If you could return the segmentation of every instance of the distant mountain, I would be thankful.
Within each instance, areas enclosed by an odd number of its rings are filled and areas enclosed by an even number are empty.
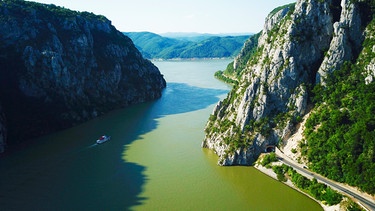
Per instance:
[[[177,39],[179,40],[192,41],[196,42],[201,41],[207,39],[211,37],[219,37],[238,36],[249,36],[255,34],[253,33],[228,33],[212,34],[208,33],[184,32],[170,32],[166,33],[158,34],[164,37]]]
[[[138,49],[146,58],[152,59],[156,59],[197,58],[213,58],[234,57],[239,53],[245,42],[251,35],[232,36],[228,36],[205,34],[169,34],[168,37],[163,36],[149,32],[126,32],[124,34],[131,38]]]
[[[179,49],[184,49],[188,46],[192,44],[191,42],[186,42],[179,40],[160,36],[160,35],[149,32],[130,32],[126,33],[123,33],[133,40],[134,44],[143,55],[144,57],[149,58],[175,58],[179,56],[173,52],[179,52]]]

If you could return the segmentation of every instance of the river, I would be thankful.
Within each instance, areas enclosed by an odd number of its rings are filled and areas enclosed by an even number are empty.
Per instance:
[[[114,111],[75,127],[42,137],[20,146],[0,157],[0,210],[302,210],[322,210],[318,203],[283,184],[272,179],[251,167],[217,167],[217,157],[212,151],[199,147],[205,135],[203,129],[214,106],[219,100],[225,97],[230,87],[212,77],[215,71],[224,69],[231,60],[194,60],[192,61],[154,61],[167,80],[167,87],[159,100]],[[95,144],[95,140],[102,134],[112,135],[111,141],[99,145]]]

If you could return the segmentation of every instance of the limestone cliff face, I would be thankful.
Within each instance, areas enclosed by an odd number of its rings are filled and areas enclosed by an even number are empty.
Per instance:
[[[324,78],[335,70],[339,69],[344,62],[349,60],[353,60],[359,53],[361,49],[361,45],[363,41],[363,38],[361,26],[362,26],[360,14],[360,9],[358,4],[349,4],[350,0],[346,0],[341,2],[341,6],[342,10],[339,21],[335,22],[333,26],[334,30],[333,36],[329,49],[326,53],[324,60],[318,71],[316,81],[324,83]]]
[[[115,29],[111,22],[104,17],[85,12],[81,13],[54,6],[22,1],[1,1],[0,6],[0,99],[7,122],[9,141],[20,141],[73,125],[97,116],[113,109],[158,98],[166,84],[164,79],[157,68],[150,61],[143,59],[131,40]]]
[[[374,55],[371,59],[370,61],[365,68],[365,77],[366,75],[365,82],[366,84],[370,84],[370,83],[374,82],[375,76],[375,45],[373,46],[372,47],[371,52],[367,53],[370,55]],[[375,31],[373,31],[367,30],[366,33],[368,37],[375,37]]]
[[[306,113],[309,96],[309,87],[325,78],[325,74],[332,72],[346,60],[350,60],[358,55],[363,39],[363,25],[361,21],[359,3],[352,3],[348,0],[339,1],[335,0],[322,1],[316,0],[300,0],[294,5],[289,5],[274,12],[267,17],[262,33],[259,39],[257,52],[251,57],[243,71],[239,86],[235,87],[229,94],[227,98],[218,104],[215,108],[206,127],[206,136],[201,146],[212,149],[220,156],[219,165],[251,165],[268,145],[275,145],[280,141],[289,137],[293,132],[296,122]]]

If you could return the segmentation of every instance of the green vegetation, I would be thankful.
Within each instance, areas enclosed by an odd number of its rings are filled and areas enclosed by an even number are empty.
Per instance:
[[[236,86],[239,84],[239,80],[246,66],[248,61],[254,56],[257,50],[259,37],[261,34],[261,32],[258,33],[250,37],[245,43],[240,53],[236,58],[237,62],[237,66],[235,68],[234,66],[234,62],[229,63],[224,71],[218,71],[215,73],[215,77],[225,82],[226,83]]]
[[[191,40],[184,40],[165,37],[149,32],[130,32],[124,34],[130,37],[134,42],[134,43],[144,56],[151,59],[155,58],[162,59],[187,58],[222,58],[227,57],[227,58],[236,56],[249,36],[227,36],[223,37],[219,36],[208,36],[203,39]]]
[[[329,205],[333,205],[337,204],[341,202],[343,196],[336,191],[324,184],[320,183],[319,184],[315,178],[311,180],[310,180],[303,176],[299,174],[294,170],[293,170],[289,167],[284,165],[283,169],[286,169],[290,178],[294,185],[295,185],[300,189],[306,192],[310,195],[319,200],[324,202]]]
[[[325,87],[318,85],[314,88],[314,100],[317,105],[315,111],[310,116],[306,123],[305,135],[307,140],[307,144],[302,146],[302,151],[310,163],[309,167],[313,170],[331,179],[358,187],[362,190],[371,194],[375,193],[375,97],[375,81],[366,85],[365,80],[366,74],[364,74],[366,67],[375,56],[372,48],[375,44],[374,36],[367,36],[368,38],[363,44],[363,50],[355,63],[347,62],[328,79]],[[369,31],[374,31],[375,27],[375,20],[369,25]]]
[[[290,10],[293,11],[294,11],[295,5],[297,3],[292,3],[278,7],[274,9],[270,12],[270,16],[272,16],[281,10],[286,8],[290,7]]]
[[[276,165],[272,166],[272,170],[276,173],[277,177],[278,180],[282,182],[287,182],[288,179],[287,178],[285,175],[286,175],[286,171],[288,170],[288,166],[287,166],[283,164],[282,166]]]
[[[296,172],[293,168],[288,166],[284,164],[280,165],[271,165],[272,162],[278,161],[277,157],[276,157],[275,153],[270,153],[265,156],[261,162],[261,165],[272,169],[276,174],[279,181],[283,182],[287,182],[289,178],[296,187],[310,195],[316,199],[325,203],[329,205],[333,205],[337,204],[341,202],[343,196],[334,190],[322,183],[318,183],[316,179],[309,180],[309,179]]]
[[[279,161],[278,160],[275,153],[273,152],[270,153],[265,155],[263,159],[262,160],[261,165],[266,167],[269,168],[270,166],[269,164],[273,162]]]
[[[245,43],[240,53],[237,57],[237,63],[235,68],[234,66],[234,62],[229,63],[224,71],[219,71],[215,73],[215,77],[227,83],[234,85],[238,85],[238,82],[240,77],[246,66],[248,61],[253,58],[253,57],[257,51],[258,44],[258,40],[261,34],[261,32],[258,33],[250,37]]]
[[[214,76],[220,80],[223,81],[228,84],[234,85],[238,85],[238,81],[236,80],[232,80],[234,79],[225,76],[223,71],[219,71],[215,72]],[[231,64],[233,64],[232,62]]]
[[[227,134],[232,134],[232,135],[225,137],[222,144],[226,144],[228,147],[226,154],[232,154],[235,150],[242,149],[250,147],[253,143],[254,137],[250,136],[252,134],[245,130],[243,134],[241,130],[234,122],[227,119],[221,119],[217,117],[224,115],[220,112],[229,112],[225,109],[218,112],[220,114],[216,113],[210,116],[209,120],[208,125],[205,130],[205,131],[208,136],[213,133],[225,133],[228,131],[232,131]],[[222,101],[222,107],[227,107],[236,96],[235,91],[237,89],[232,89],[227,98]]]
[[[277,174],[277,178],[279,181],[286,182],[289,178],[296,187],[310,195],[316,199],[325,203],[329,205],[334,205],[340,203],[342,200],[343,196],[336,191],[324,184],[318,182],[315,178],[311,180],[305,177],[298,173],[292,168],[284,164],[280,165],[282,166],[276,165],[272,166],[273,171]]]
[[[343,207],[346,207],[346,210],[349,211],[364,211],[364,209],[359,205],[353,201],[352,200],[348,200],[344,202]]]

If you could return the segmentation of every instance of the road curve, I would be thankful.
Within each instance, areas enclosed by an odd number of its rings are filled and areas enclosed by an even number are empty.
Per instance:
[[[327,185],[337,190],[350,197],[352,197],[356,199],[365,207],[369,210],[374,211],[375,211],[375,202],[372,200],[358,194],[343,186],[339,183],[335,182],[315,173],[310,171],[288,157],[282,152],[281,152],[277,147],[275,152],[279,160],[283,163],[293,168],[299,173],[308,177],[318,179],[316,180]]]

